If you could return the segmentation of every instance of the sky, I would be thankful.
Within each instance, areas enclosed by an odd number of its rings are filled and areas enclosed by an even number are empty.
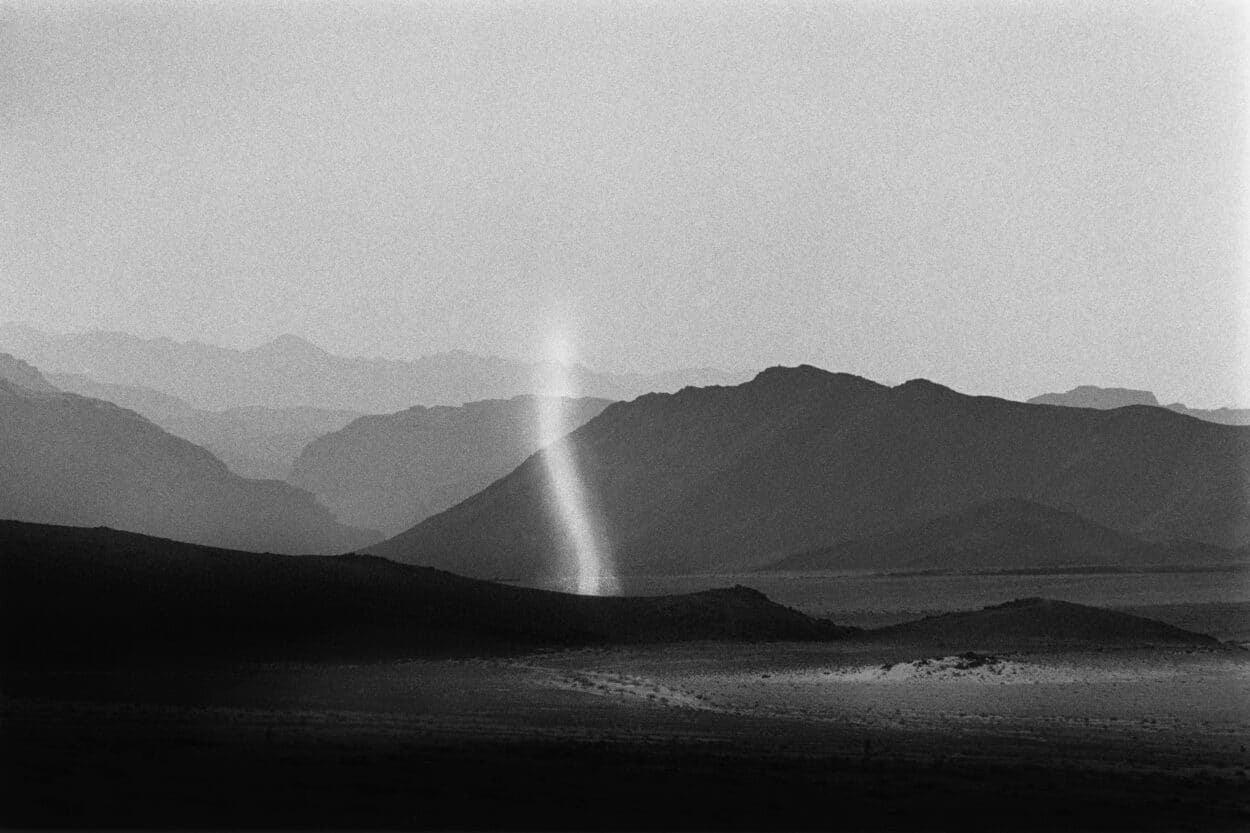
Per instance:
[[[1193,406],[1250,405],[1250,235],[1247,156],[1248,14],[1237,2],[1002,2],[43,3],[0,2],[0,318],[58,331],[98,328],[248,347],[290,331],[340,354],[412,357],[456,348],[527,359],[558,338],[583,363],[610,372],[708,365],[736,371],[803,362],[893,383],[923,376],[964,391],[1020,398],[1086,383],[1146,388]]]

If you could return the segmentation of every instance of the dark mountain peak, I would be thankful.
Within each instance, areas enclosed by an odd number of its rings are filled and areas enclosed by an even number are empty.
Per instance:
[[[828,371],[811,365],[804,364],[793,367],[781,366],[770,367],[757,374],[747,386],[800,390],[824,389],[853,391],[884,390],[885,386],[862,377],[846,373]]]
[[[947,387],[923,378],[914,378],[894,387],[893,391],[910,396],[928,397],[937,396],[958,395],[957,392]]]
[[[1250,432],[1205,424],[1157,407],[1133,407],[1112,411],[1032,406],[993,397],[972,397],[920,378],[895,387],[806,366],[769,368],[740,386],[691,388],[615,404],[576,432],[583,487],[601,508],[602,527],[622,572],[753,569],[803,553],[803,563],[783,569],[833,569],[895,567],[990,569],[1079,564],[1171,563],[1176,557],[1142,546],[1145,541],[1185,538],[1220,547],[1243,546],[1250,537],[1250,514],[1238,488]],[[541,466],[520,466],[495,485],[370,549],[375,554],[467,572],[472,575],[546,578],[559,568],[566,537],[539,510],[550,503],[551,487]],[[1013,495],[1060,511],[1017,503],[990,510],[1001,515],[960,516],[971,507]]]

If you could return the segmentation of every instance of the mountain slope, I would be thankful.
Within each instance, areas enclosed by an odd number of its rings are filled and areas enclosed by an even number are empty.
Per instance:
[[[340,525],[307,493],[275,480],[246,480],[231,472],[207,450],[172,435],[137,414],[107,402],[59,392],[38,392],[0,381],[0,518],[86,526],[107,525],[188,541],[247,549],[286,552],[337,552],[361,546],[376,535]]]
[[[50,664],[73,660],[104,664],[140,660],[365,658],[549,644],[562,645],[613,642],[663,642],[698,639],[832,639],[854,632],[777,605],[753,589],[737,588],[666,597],[584,597],[494,584],[365,556],[296,557],[247,553],[197,546],[106,529],[83,529],[0,521],[0,653],[5,659]]]
[[[896,533],[840,543],[792,555],[768,566],[774,570],[911,569],[957,569],[986,570],[1058,566],[1063,565],[1137,566],[1159,564],[1204,564],[1236,560],[1237,552],[1194,542],[1160,543],[1143,541],[1088,521],[1078,515],[1020,499],[1005,498],[941,517]]]
[[[0,350],[7,350],[51,373],[84,374],[105,383],[151,388],[180,398],[197,408],[215,411],[257,405],[273,408],[310,407],[371,413],[389,413],[415,405],[455,404],[534,393],[564,395],[569,388],[585,396],[624,400],[652,390],[670,390],[686,385],[737,381],[737,377],[719,371],[697,369],[652,375],[598,373],[581,366],[561,369],[456,351],[406,361],[336,356],[296,336],[285,335],[251,350],[236,350],[164,338],[144,339],[123,333],[95,332],[53,335],[16,324],[0,325]]]
[[[185,401],[153,389],[98,382],[83,374],[51,374],[50,379],[60,390],[107,401],[136,412],[173,434],[207,448],[233,471],[243,477],[287,480],[294,461],[307,444],[321,436],[340,429],[362,415],[358,412],[302,407],[281,408],[239,407],[217,412],[195,408]]]
[[[1099,409],[1112,409],[1136,404],[1162,407],[1153,393],[1147,391],[1116,388],[1107,388],[1085,385],[1073,389],[1065,393],[1044,394],[1027,400],[1031,404],[1042,404]],[[1250,425],[1250,409],[1220,408],[1216,409],[1204,409],[1190,408],[1181,403],[1173,403],[1166,406],[1169,410],[1206,421],[1229,425]]]
[[[1200,422],[1158,408],[1136,407],[1105,411],[1030,405],[985,397],[969,397],[920,379],[890,389],[866,379],[806,367],[770,369],[737,387],[691,389],[614,404],[563,441],[580,466],[584,489],[590,495],[618,565],[626,572],[714,571],[761,566],[789,554],[838,541],[884,534],[998,498],[1017,497],[1078,514],[1111,529],[1153,539],[1181,538],[1237,546],[1250,538],[1250,511],[1244,494],[1250,474],[1250,430]],[[484,576],[556,577],[571,550],[549,508],[556,502],[539,453],[480,494],[371,549],[379,555]]]
[[[6,353],[0,353],[0,379],[24,390],[39,393],[54,393],[57,389],[33,366]]]
[[[288,481],[313,493],[345,523],[394,535],[476,493],[513,469],[541,446],[537,423],[537,410],[543,403],[538,397],[524,396],[506,400],[489,400],[456,407],[414,407],[398,413],[360,418],[343,428],[312,441],[295,461]],[[570,431],[600,413],[610,402],[599,399],[561,399],[564,423]]]

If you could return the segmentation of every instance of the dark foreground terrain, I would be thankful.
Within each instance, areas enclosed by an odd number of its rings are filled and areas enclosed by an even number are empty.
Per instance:
[[[1249,830],[1250,653],[1207,637],[1143,618],[1055,601],[1028,599],[876,630],[849,629],[810,619],[746,589],[663,598],[588,599],[481,583],[374,559],[246,556],[105,531],[0,524],[5,653],[0,683],[0,826],[26,828],[709,829]],[[385,649],[358,650],[370,635]]]
[[[904,661],[884,671],[879,649],[796,648],[793,644],[698,644],[660,649],[598,649],[494,660],[259,666],[138,673],[5,674],[1,739],[5,827],[146,827],[560,829],[1248,829],[1250,810],[1246,773],[1245,661],[1215,652],[1016,659],[996,676],[993,659],[959,675],[957,661],[926,677],[923,664]]]

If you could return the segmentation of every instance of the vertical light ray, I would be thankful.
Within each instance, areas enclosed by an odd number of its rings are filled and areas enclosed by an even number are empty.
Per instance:
[[[542,457],[552,493],[555,497],[555,510],[563,527],[572,551],[572,562],[564,566],[572,578],[575,592],[585,595],[606,595],[618,592],[619,584],[611,567],[609,555],[597,528],[577,465],[573,444],[566,439],[570,426],[565,411],[567,400],[562,398],[576,394],[567,366],[571,357],[566,342],[558,336],[553,336],[548,345],[549,363],[545,370],[543,396],[538,397],[537,418],[539,437],[543,448]]]

